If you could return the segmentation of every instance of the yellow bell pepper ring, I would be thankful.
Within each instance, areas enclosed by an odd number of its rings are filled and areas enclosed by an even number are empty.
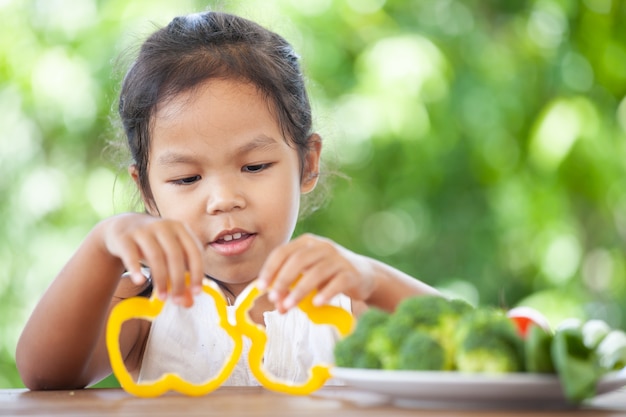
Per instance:
[[[126,321],[137,318],[152,321],[159,315],[165,303],[153,294],[149,299],[142,297],[132,297],[119,302],[112,310],[108,320],[106,332],[106,343],[112,369],[122,388],[131,394],[141,397],[155,397],[161,395],[170,390],[176,391],[191,396],[202,396],[218,388],[231,374],[241,354],[243,345],[240,331],[228,321],[225,298],[215,283],[205,279],[202,288],[204,292],[213,298],[220,318],[219,324],[234,341],[233,351],[221,369],[215,377],[200,384],[193,384],[173,373],[166,373],[159,380],[137,383],[129,373],[124,363],[120,348],[119,340],[122,324]]]
[[[241,355],[243,347],[243,336],[250,338],[251,344],[248,360],[252,373],[265,388],[279,392],[295,395],[307,395],[318,389],[331,377],[330,364],[318,364],[309,369],[309,379],[301,384],[292,384],[277,379],[264,371],[263,364],[267,335],[263,327],[253,322],[248,314],[256,299],[262,295],[262,291],[252,282],[241,295],[242,300],[235,312],[236,326],[228,321],[227,304],[223,294],[214,282],[204,279],[203,291],[214,299],[216,308],[220,319],[219,324],[234,341],[234,349],[217,376],[201,384],[193,384],[172,373],[166,373],[159,380],[137,383],[125,367],[120,349],[119,338],[122,325],[125,321],[136,318],[140,319],[153,320],[161,313],[164,303],[154,295],[150,298],[134,297],[121,301],[112,309],[107,325],[106,342],[113,371],[123,389],[132,394],[141,397],[156,397],[170,390],[193,396],[205,395],[219,387],[231,374]],[[301,309],[313,323],[333,325],[342,337],[353,331],[354,319],[350,313],[342,308],[328,305],[322,306],[315,306],[312,301],[316,293],[311,293],[296,306]]]
[[[275,391],[295,395],[308,395],[321,387],[331,376],[329,365],[319,364],[313,366],[309,371],[309,379],[301,384],[295,384],[287,383],[269,375],[263,370],[263,360],[267,339],[267,335],[263,327],[253,322],[248,313],[255,301],[263,292],[253,283],[240,296],[244,297],[236,311],[236,321],[241,333],[251,339],[251,345],[248,357],[250,369],[259,382],[266,388]],[[315,306],[312,301],[315,296],[315,292],[309,294],[297,305],[314,324],[328,324],[333,326],[337,329],[341,336],[345,336],[352,331],[354,324],[354,318],[349,312],[342,308],[328,305],[320,306]]]

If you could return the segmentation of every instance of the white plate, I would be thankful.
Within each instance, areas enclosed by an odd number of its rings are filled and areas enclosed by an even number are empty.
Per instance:
[[[334,367],[332,371],[333,376],[350,386],[390,396],[395,405],[409,407],[419,407],[445,404],[446,407],[462,407],[473,406],[493,408],[505,405],[526,407],[547,406],[566,407],[571,405],[566,401],[557,376],[526,373],[514,373],[494,375],[453,372],[419,371],[391,371]],[[626,369],[611,373],[602,378],[598,383],[596,396],[626,386]]]

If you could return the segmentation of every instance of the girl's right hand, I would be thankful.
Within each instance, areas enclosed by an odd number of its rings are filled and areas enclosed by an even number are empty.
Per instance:
[[[187,225],[179,221],[164,219],[146,214],[129,213],[112,217],[105,221],[104,245],[107,252],[120,259],[135,284],[143,284],[146,279],[140,270],[144,264],[150,268],[152,282],[158,297],[163,300],[169,296],[174,303],[189,306],[193,303],[192,295],[201,292],[203,276],[202,246],[199,240]],[[190,279],[185,279],[188,272]]]

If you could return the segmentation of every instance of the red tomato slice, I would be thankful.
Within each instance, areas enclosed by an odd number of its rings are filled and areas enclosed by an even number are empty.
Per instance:
[[[507,312],[507,316],[516,324],[519,334],[525,339],[531,325],[535,325],[539,326],[548,332],[552,331],[549,323],[546,317],[542,313],[535,309],[527,306],[520,306],[512,309]]]

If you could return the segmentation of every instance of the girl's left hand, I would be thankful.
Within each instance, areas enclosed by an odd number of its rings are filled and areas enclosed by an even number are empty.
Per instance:
[[[275,305],[277,310],[282,313],[297,305],[306,295],[317,288],[318,292],[312,301],[316,305],[322,305],[327,303],[337,294],[342,293],[355,300],[366,301],[374,291],[376,284],[374,269],[368,258],[354,253],[328,239],[309,234],[305,234],[282,246],[277,248],[270,254],[259,275],[257,285],[263,290],[269,287],[269,298]]]

